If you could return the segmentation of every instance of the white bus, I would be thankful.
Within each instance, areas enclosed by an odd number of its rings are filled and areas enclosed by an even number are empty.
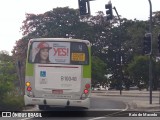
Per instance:
[[[72,107],[76,107],[89,108],[90,106],[91,81],[91,49],[90,42],[87,40],[74,39],[64,38],[36,38],[30,40],[28,44],[28,48],[26,64],[25,81],[25,93],[24,97],[25,105],[38,105],[39,109],[43,109],[47,106],[55,107],[65,107],[69,106]]]

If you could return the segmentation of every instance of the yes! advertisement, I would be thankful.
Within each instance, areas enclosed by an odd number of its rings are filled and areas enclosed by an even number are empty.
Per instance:
[[[45,63],[70,63],[70,43],[68,42],[33,42],[33,43],[30,56],[30,60],[33,62],[38,63],[42,63],[45,59],[47,62]],[[48,49],[46,50],[43,49]]]
[[[50,51],[50,59],[52,62],[53,63],[70,63],[70,43],[68,42],[53,42],[52,45],[53,49]]]

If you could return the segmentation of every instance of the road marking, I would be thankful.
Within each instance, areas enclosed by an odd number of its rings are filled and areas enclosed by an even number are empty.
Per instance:
[[[96,108],[92,108],[88,110],[90,111],[124,111],[128,110],[129,107],[128,104],[123,102],[124,103],[126,107],[123,109],[108,109]]]
[[[119,111],[108,115],[103,115],[106,117],[97,117],[89,119],[87,120],[97,120],[106,118],[111,116],[112,115],[119,113],[123,111],[129,110],[128,109],[129,107],[127,103],[125,103],[126,107],[125,109],[91,109],[91,112],[93,110],[97,110],[98,112],[98,110],[111,111]]]
[[[96,108],[92,108],[94,109],[90,109],[87,111],[125,111],[126,109],[127,108],[123,109],[104,109],[98,108],[100,109]]]
[[[34,118],[35,117],[31,117],[29,118],[24,118],[19,120],[26,120]]]
[[[121,111],[125,111],[129,109],[129,105],[127,103],[123,103],[126,105],[126,108]]]
[[[87,120],[96,120],[105,118],[107,117],[98,117],[89,119]]]
[[[120,111],[106,115],[103,116],[105,117],[97,117],[89,119],[87,120],[97,120],[106,118],[111,116],[112,115],[122,112],[123,111]]]

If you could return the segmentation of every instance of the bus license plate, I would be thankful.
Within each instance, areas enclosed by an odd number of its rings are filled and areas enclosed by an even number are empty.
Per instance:
[[[63,94],[63,90],[52,90],[52,93],[55,94]]]
[[[72,58],[71,56],[72,61],[85,61],[85,53],[72,53]]]

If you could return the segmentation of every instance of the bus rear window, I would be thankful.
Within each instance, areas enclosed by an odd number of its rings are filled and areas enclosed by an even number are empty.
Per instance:
[[[34,63],[49,64],[49,63],[54,64],[72,64],[81,65],[85,65],[89,64],[89,57],[88,48],[86,44],[82,42],[58,42],[54,41],[42,42],[35,41],[34,43],[33,41],[30,47],[29,57],[29,61],[30,63]]]

